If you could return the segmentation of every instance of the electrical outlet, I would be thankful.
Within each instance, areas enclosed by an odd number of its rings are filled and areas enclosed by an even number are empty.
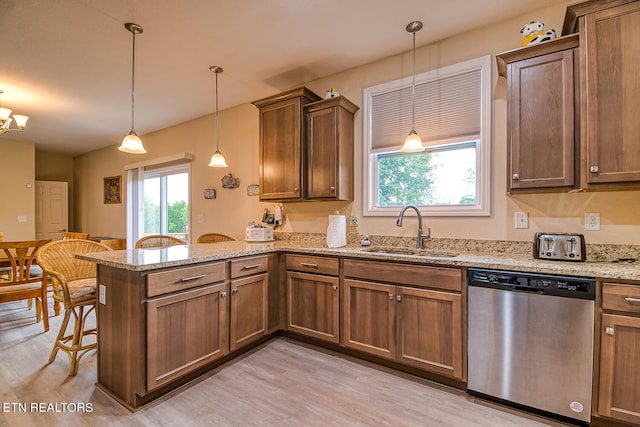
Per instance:
[[[527,229],[529,228],[529,224],[528,213],[526,212],[515,212],[515,228],[518,229]]]
[[[585,224],[584,229],[587,230],[596,231],[600,230],[600,214],[598,213],[585,213]]]
[[[99,287],[99,303],[104,305],[105,303],[106,305],[106,286],[102,284],[100,284]]]
[[[27,216],[25,215],[18,215],[17,220],[17,222],[24,223],[22,222],[27,222]]]

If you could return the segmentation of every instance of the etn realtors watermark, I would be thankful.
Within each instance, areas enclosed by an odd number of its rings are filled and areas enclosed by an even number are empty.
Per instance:
[[[63,402],[59,403],[45,402],[1,402],[0,407],[0,412],[7,413],[89,413],[93,411],[93,404],[89,402],[88,403],[78,402]]]

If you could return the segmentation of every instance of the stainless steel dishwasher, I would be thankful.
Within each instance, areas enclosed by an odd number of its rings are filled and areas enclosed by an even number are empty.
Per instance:
[[[470,393],[493,398],[573,419],[589,422],[591,417],[594,323],[595,279],[587,278],[469,268],[468,273],[468,386]]]

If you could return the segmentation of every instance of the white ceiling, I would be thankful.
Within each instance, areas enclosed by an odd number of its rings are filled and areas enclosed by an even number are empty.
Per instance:
[[[410,50],[412,39],[404,26],[414,20],[421,20],[425,25],[415,38],[418,46],[481,26],[566,1],[561,0],[198,0],[0,0],[0,89],[4,90],[0,103],[30,117],[26,131],[7,133],[3,138],[35,142],[38,149],[78,154],[119,143],[130,128],[132,36],[122,24],[133,21],[145,29],[136,39],[136,79],[135,130],[141,135],[215,112],[215,76],[209,70],[210,65],[220,65],[225,71],[219,75],[220,110],[268,96],[347,69]]]

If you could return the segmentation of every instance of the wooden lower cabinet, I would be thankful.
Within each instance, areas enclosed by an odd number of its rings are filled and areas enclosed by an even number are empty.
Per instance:
[[[610,284],[606,282],[603,287],[603,308],[605,312],[602,317],[598,414],[601,416],[640,425],[640,286],[636,285]],[[616,314],[606,313],[615,310]]]
[[[152,390],[227,354],[229,348],[227,283],[221,283],[155,298],[147,302],[147,390]]]
[[[287,276],[288,307],[287,320],[287,329],[291,331],[333,343],[339,343],[339,277],[288,271]]]
[[[398,287],[398,294],[400,298],[397,315],[398,331],[397,361],[453,377],[462,378],[463,374],[462,317],[462,306],[461,295],[455,293],[405,287]]]
[[[464,361],[463,302],[462,294],[448,289],[461,289],[462,277],[460,270],[416,266],[398,265],[364,261],[345,261],[346,276],[353,272],[376,275],[378,280],[396,282],[420,273],[424,276],[421,280],[430,282],[429,273],[439,277],[445,289],[429,289],[416,286],[404,286],[357,279],[345,278],[343,284],[343,312],[342,345],[439,374],[459,379],[465,379]],[[406,274],[401,278],[403,269]]]
[[[230,325],[230,350],[233,351],[261,338],[266,335],[268,324],[268,274],[264,273],[253,276],[237,279],[231,281],[231,302]]]
[[[286,254],[287,284],[287,330],[335,344],[340,343],[340,282],[339,278],[340,266],[340,260],[336,257],[321,256],[302,254]]]

